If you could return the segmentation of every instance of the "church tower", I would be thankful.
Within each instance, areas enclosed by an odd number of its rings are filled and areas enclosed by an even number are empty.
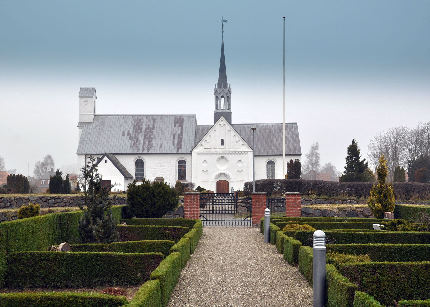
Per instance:
[[[224,117],[230,124],[232,123],[231,102],[231,90],[230,86],[227,81],[226,67],[225,60],[224,50],[223,31],[224,33],[223,27],[224,23],[228,21],[222,18],[222,39],[221,52],[219,72],[219,76],[218,81],[214,89],[215,102],[214,121],[215,124],[219,119],[219,118]]]

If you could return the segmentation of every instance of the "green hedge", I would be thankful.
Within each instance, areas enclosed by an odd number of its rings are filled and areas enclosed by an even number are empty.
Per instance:
[[[299,251],[298,260],[299,270],[304,276],[307,279],[310,284],[312,284],[313,266],[313,251],[311,247],[305,246],[300,246]]]
[[[199,241],[200,237],[198,229],[194,229],[194,228],[184,235],[184,237],[188,238],[190,241],[190,253],[193,253],[196,248]]]
[[[327,307],[343,307],[352,306],[353,304],[355,292],[358,288],[355,284],[351,283],[347,278],[340,274],[336,268],[331,264],[326,264],[327,295]]]
[[[430,261],[430,244],[390,244],[371,243],[367,244],[327,244],[327,252],[334,252],[346,254],[355,254],[353,255],[367,254],[374,261],[388,261],[393,262],[416,261]]]
[[[43,288],[63,288],[67,287],[74,288],[101,286],[130,285],[140,284],[149,279],[150,274],[159,264],[163,258],[163,254],[159,253],[134,254],[130,253],[126,254],[118,253],[101,253],[79,252],[74,253],[52,252],[42,252],[20,252],[9,254],[7,258],[8,263],[6,281],[6,286],[12,288],[28,288],[32,287]]]
[[[395,218],[399,218],[403,219],[412,220],[416,219],[421,213],[424,213],[430,216],[430,206],[420,205],[409,205],[403,204],[401,205],[396,205],[395,208],[394,212]]]
[[[297,222],[301,223],[314,222],[348,222],[352,223],[363,222],[369,222],[369,223],[373,222],[378,223],[376,222],[381,222],[381,219],[372,218],[368,218],[338,217],[273,217],[271,220],[272,223],[276,224],[279,222]]]
[[[310,222],[295,221],[291,222],[277,222],[276,225],[282,229],[287,225],[292,224],[307,224],[315,228],[316,229],[324,230],[339,229],[368,229],[373,230],[373,226],[374,222]]]
[[[283,245],[284,245],[283,250],[283,256],[285,260],[289,263],[293,265],[297,265],[298,263],[299,254],[299,250],[302,245],[301,242],[291,237],[287,236],[284,234],[284,238]]]
[[[428,300],[403,300],[397,303],[399,307],[405,306],[404,307],[426,306],[430,306],[430,299],[426,299]]]
[[[189,227],[175,226],[170,226],[148,225],[118,225],[117,228],[120,237],[120,241],[130,241],[153,240],[171,240],[177,242],[189,231]]]
[[[271,244],[276,244],[276,235],[277,231],[282,230],[279,227],[271,223],[269,227],[269,233],[270,231],[269,239]]]
[[[149,280],[142,285],[137,292],[130,303],[126,307],[149,307],[147,306],[156,307],[162,307],[161,300],[161,295],[160,280]]]
[[[160,264],[151,274],[151,280],[159,280],[160,284],[161,292],[161,298],[162,306],[167,306],[171,294],[175,287],[180,275],[181,269],[181,254],[174,252],[164,259]]]
[[[124,219],[120,222],[124,222],[128,225],[152,225],[173,226],[177,226],[188,227],[189,229],[193,228],[193,227],[198,220],[193,219],[177,218],[134,218],[130,219]]]
[[[356,291],[355,294],[353,303],[353,307],[384,307],[380,303],[367,293],[359,291]]]
[[[332,230],[325,231],[327,243],[332,244],[341,244],[360,243],[364,244],[371,243],[382,243],[405,244],[430,244],[430,232],[410,232],[388,231],[354,231]],[[303,243],[303,245],[312,246],[313,236],[313,231],[298,231],[296,232],[284,232],[289,236],[293,237]]]
[[[182,268],[184,268],[191,255],[191,242],[189,238],[185,236],[184,237],[171,247],[170,251],[171,253],[178,252],[181,256],[181,264]]]
[[[90,307],[107,306],[111,307],[118,306],[122,306],[128,302],[124,296],[116,296],[94,293],[84,293],[62,292],[23,292],[21,293],[0,293],[0,307],[14,307],[18,306],[35,307],[63,307],[86,306]]]
[[[282,231],[278,231],[276,234],[276,240],[275,244],[278,252],[282,254],[283,254],[283,252],[284,238],[287,237]]]
[[[109,244],[99,243],[77,244],[71,245],[71,252],[111,252],[134,253],[138,253],[161,252],[166,256],[170,253],[170,249],[175,243],[174,241],[166,240],[144,240],[140,241],[136,241],[114,242]]]
[[[430,289],[430,262],[370,262],[364,263],[340,264],[339,271],[345,276],[358,285],[360,291],[363,291],[373,296],[380,302],[387,305],[392,304],[394,300],[398,301],[403,299],[408,300],[425,299],[429,297]]]

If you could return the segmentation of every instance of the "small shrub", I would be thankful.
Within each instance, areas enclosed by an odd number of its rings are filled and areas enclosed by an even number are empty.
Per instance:
[[[355,255],[351,254],[347,254],[332,252],[328,252],[327,255],[327,262],[335,265],[347,263],[368,262],[372,261],[368,254]]]
[[[359,291],[356,291],[355,294],[353,303],[353,307],[384,307],[380,303],[367,293]]]
[[[286,231],[315,231],[317,230],[313,227],[307,224],[287,224],[283,229],[284,233]]]
[[[377,168],[377,174],[378,180],[377,184],[373,185],[370,192],[370,196],[368,199],[368,205],[371,210],[376,218],[384,218],[384,212],[393,212],[395,207],[395,199],[393,189],[391,185],[386,184],[386,179],[388,172],[388,170],[384,156],[382,155],[379,160],[379,164]]]
[[[427,227],[425,225],[418,223],[412,223],[406,220],[396,219],[397,220],[384,221],[383,220],[382,225],[384,225],[384,230],[393,231],[427,231]]]
[[[40,213],[40,205],[32,203],[27,204],[29,205],[22,205],[18,211],[18,219],[28,218],[31,217],[38,216]]]

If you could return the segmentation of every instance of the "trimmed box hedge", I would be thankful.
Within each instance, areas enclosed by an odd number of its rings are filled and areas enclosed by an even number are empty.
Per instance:
[[[430,306],[430,299],[426,299],[428,300],[403,300],[399,302],[398,301],[398,306],[401,307],[409,307],[426,306]]]
[[[148,225],[117,225],[117,229],[120,237],[120,241],[130,241],[153,240],[171,240],[177,242],[189,231],[189,227],[175,226],[170,226]]]
[[[416,261],[430,261],[430,244],[394,244],[372,243],[366,244],[327,244],[327,252],[334,252],[338,253],[359,255],[362,254],[367,254],[374,261],[388,261],[393,262]]]
[[[170,253],[170,249],[176,242],[169,240],[143,240],[141,241],[135,241],[115,242],[107,244],[103,243],[98,243],[76,244],[71,245],[71,252],[110,252],[133,253],[138,253],[161,252],[166,256]]]
[[[14,307],[18,306],[35,307],[64,307],[85,306],[92,307],[105,306],[109,307],[122,306],[128,303],[124,296],[113,296],[104,294],[92,293],[57,292],[23,292],[21,293],[0,293],[0,306],[5,307]]]
[[[278,222],[274,225],[276,225],[282,229],[287,225],[294,224],[306,224],[313,227],[313,228],[322,230],[343,229],[366,229],[373,230],[373,226],[374,222],[313,222],[305,221],[307,222],[298,221],[295,221],[291,222]]]
[[[128,225],[150,225],[171,226],[177,226],[188,227],[189,229],[193,228],[193,227],[198,220],[193,219],[177,218],[132,218],[130,219],[122,219],[121,222],[125,222]]]
[[[312,286],[313,265],[313,250],[311,247],[305,246],[300,246],[299,251],[298,260],[299,270],[308,281]]]
[[[363,291],[373,296],[380,302],[387,305],[392,304],[394,300],[414,300],[425,299],[429,297],[430,289],[430,262],[368,262],[366,263],[339,264],[338,269],[343,275],[358,285],[360,291]]]
[[[170,296],[174,289],[179,278],[181,271],[181,255],[175,251],[165,258],[156,269],[152,272],[150,276],[151,280],[159,280],[160,284],[161,294],[161,300],[162,306],[167,306]]]
[[[353,307],[383,307],[383,305],[381,304],[371,296],[365,292],[357,291],[356,290],[353,303]]]
[[[74,253],[54,252],[46,252],[37,251],[33,252],[20,252],[9,254],[7,258],[8,263],[6,281],[6,286],[10,288],[76,288],[101,286],[134,285],[140,284],[148,280],[151,273],[160,263],[163,259],[163,254],[159,253],[134,253],[136,254],[78,252]]]
[[[271,223],[269,227],[269,240],[271,244],[276,244],[276,233],[281,230],[279,227]]]
[[[278,231],[276,234],[276,243],[275,243],[278,253],[284,254],[283,253],[284,238],[287,237],[282,231]]]
[[[181,268],[184,268],[191,255],[191,243],[189,238],[184,236],[184,237],[171,247],[170,251],[171,253],[178,252],[181,256]]]
[[[416,205],[400,204],[395,206],[394,213],[395,218],[398,218],[410,220],[414,220],[421,214],[426,214],[430,216],[430,206],[420,205]]]
[[[130,303],[126,307],[148,307],[146,306],[155,307],[162,307],[161,299],[161,295],[160,280],[149,280],[140,287]]]
[[[283,234],[284,238],[283,245],[283,258],[290,264],[294,265],[298,265],[299,254],[299,250],[302,245],[301,242],[291,237],[287,236]]]
[[[331,264],[327,264],[326,267],[327,293],[327,307],[343,307],[352,306],[353,304],[355,292],[358,288],[358,286],[352,283],[345,277],[339,273],[335,266]]]

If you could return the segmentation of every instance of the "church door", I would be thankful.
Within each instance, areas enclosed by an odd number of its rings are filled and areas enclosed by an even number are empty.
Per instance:
[[[226,180],[218,180],[216,183],[216,193],[229,193],[229,182]]]

